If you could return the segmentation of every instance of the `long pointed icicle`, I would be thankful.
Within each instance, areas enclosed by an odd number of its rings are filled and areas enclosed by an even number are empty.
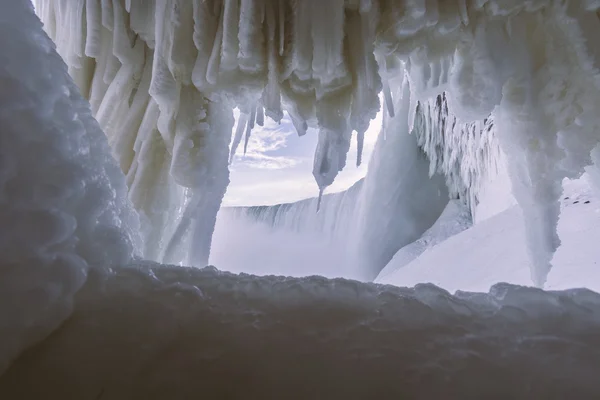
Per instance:
[[[388,113],[388,114],[392,119],[395,115],[395,114],[392,95],[391,92],[388,82],[384,78],[383,84],[384,102],[385,102]]]
[[[364,138],[365,132],[361,130],[357,132],[357,157],[356,166],[358,167],[361,165],[362,161],[362,156],[364,145]]]
[[[318,213],[320,211],[322,200],[324,189],[325,188],[319,188],[319,192],[318,196],[317,207],[316,212]]]
[[[238,123],[235,135],[232,142],[230,152],[229,159],[229,163],[231,164],[241,140],[248,121],[248,114],[244,113],[241,113]]]
[[[256,107],[255,105],[252,109],[251,113],[250,118],[247,124],[245,137],[244,150],[244,156],[246,153],[249,140],[251,133],[251,132],[254,127],[256,116]]]
[[[263,106],[259,104],[257,107],[256,112],[256,124],[261,127],[264,126],[264,110]]]

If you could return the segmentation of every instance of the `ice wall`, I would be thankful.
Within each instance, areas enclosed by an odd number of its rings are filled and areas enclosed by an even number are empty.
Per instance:
[[[69,76],[65,64],[56,51],[53,43],[44,32],[30,2],[26,0],[2,2],[0,9],[0,158],[0,336],[0,375],[21,351],[44,338],[59,326],[71,314],[74,295],[86,281],[89,267],[98,271],[129,262],[134,252],[138,225],[137,216],[127,199],[127,189],[123,175],[111,156],[106,137],[92,116],[90,108]]]
[[[394,101],[395,116],[391,117],[385,113],[382,129],[375,147],[358,201],[354,224],[348,250],[357,266],[367,280],[371,280],[380,272],[399,249],[419,238],[437,219],[447,203],[449,198],[443,177],[435,173],[430,177],[429,161],[417,142],[417,135],[410,135],[409,118],[411,105],[409,84],[407,80],[400,77],[390,80],[391,91]]]

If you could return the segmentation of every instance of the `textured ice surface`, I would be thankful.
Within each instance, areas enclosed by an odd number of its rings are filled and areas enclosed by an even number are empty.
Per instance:
[[[272,398],[273,394],[292,399],[321,398],[365,399],[370,397],[423,399],[442,398],[495,398],[528,399],[597,398],[600,394],[600,383],[597,378],[600,361],[600,295],[584,289],[556,292],[499,284],[486,293],[461,292],[454,295],[428,284],[406,289],[354,282],[340,279],[263,277],[222,273],[210,268],[204,270],[148,264],[121,268],[105,278],[93,273],[77,298],[75,311],[70,319],[50,337],[24,354],[0,380],[0,398],[123,399]]]
[[[85,283],[88,267],[102,268],[108,265],[128,263],[133,252],[133,241],[137,227],[137,217],[126,198],[127,189],[124,178],[110,154],[106,137],[92,116],[89,106],[69,76],[66,65],[55,50],[55,46],[45,33],[29,1],[4,1],[0,7],[0,332],[0,374],[19,352],[48,335],[71,313],[73,295]]]
[[[1,367],[34,342],[42,342],[22,355],[0,379],[1,398],[184,398],[206,393],[219,397],[267,397],[285,390],[298,397],[408,396],[421,398],[498,395],[511,398],[598,397],[598,294],[583,290],[553,293],[504,285],[494,286],[489,294],[449,294],[429,285],[400,289],[338,280],[235,276],[208,270],[145,266],[116,269],[106,276],[106,265],[126,265],[133,250],[128,229],[135,229],[135,218],[125,199],[125,182],[109,154],[106,141],[25,0],[3,3],[0,15],[1,74],[2,162],[2,316]],[[353,238],[374,265],[391,257],[400,243],[396,229],[407,229],[390,222],[399,204],[397,173],[407,173],[415,184],[419,175],[401,167],[418,165],[419,146],[392,146],[407,143],[413,105],[447,89],[455,115],[466,123],[493,115],[513,186],[527,224],[520,243],[526,242],[533,262],[532,277],[538,285],[545,281],[558,242],[556,231],[562,178],[578,176],[597,159],[589,153],[598,144],[596,42],[600,30],[594,2],[511,1],[444,2],[332,1],[318,8],[315,2],[154,1],[40,1],[36,4],[72,75],[107,134],[119,166],[127,175],[131,199],[141,213],[146,252],[174,262],[184,258],[200,264],[207,258],[214,219],[227,183],[227,146],[233,122],[231,110],[235,104],[248,116],[245,134],[261,110],[277,119],[285,105],[301,135],[312,124],[320,129],[314,175],[321,187],[330,183],[344,164],[351,130],[361,132],[379,108],[377,93],[384,88],[390,125],[381,138],[393,149],[374,158],[373,174],[381,177],[365,184],[360,224],[373,224],[393,240],[371,235]],[[439,190],[428,196],[411,196],[433,221],[437,216],[425,199],[443,207]],[[431,224],[418,217],[415,239]],[[405,71],[411,83],[410,102],[407,87],[398,82]],[[360,39],[345,43],[346,34],[360,29]],[[429,185],[406,184],[406,189],[431,190]],[[432,153],[416,171],[428,172]],[[67,320],[75,294],[75,311]]]

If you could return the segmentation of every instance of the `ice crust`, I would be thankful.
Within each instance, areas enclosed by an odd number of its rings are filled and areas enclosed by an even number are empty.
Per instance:
[[[584,289],[551,292],[504,284],[495,285],[488,293],[447,292],[427,283],[410,289],[362,283],[342,279],[262,277],[224,273],[211,268],[201,269],[142,264],[117,269],[108,277],[92,275],[78,296],[73,316],[48,339],[25,354],[0,379],[0,398],[32,398],[183,399],[204,396],[210,398],[270,398],[276,392],[290,399],[396,397],[415,399],[448,398],[500,398],[523,399],[596,398],[600,393],[597,376],[600,359],[600,295]]]
[[[123,175],[111,156],[106,137],[93,117],[89,106],[68,74],[66,65],[55,50],[55,46],[45,33],[29,1],[8,1],[0,5],[0,326],[0,374],[18,353],[45,337],[60,325],[71,313],[74,295],[85,282],[89,267],[100,269],[129,262],[134,252],[134,244],[139,244],[137,215],[127,200],[127,189]]]

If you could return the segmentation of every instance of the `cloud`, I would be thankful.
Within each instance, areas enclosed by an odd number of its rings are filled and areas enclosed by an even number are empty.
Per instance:
[[[286,113],[280,124],[266,118],[263,127],[255,126],[250,137],[246,155],[243,152],[243,141],[238,148],[230,169],[231,173],[231,182],[224,199],[224,206],[256,205],[269,205],[294,201],[316,196],[319,192],[312,176],[313,160],[318,134],[315,130],[309,130],[305,136],[299,138],[289,117]],[[368,163],[382,123],[382,116],[380,112],[371,123],[366,133],[363,155],[363,163],[358,169],[355,165],[357,152],[355,135],[353,136],[346,166],[326,192],[331,193],[345,190],[366,174]]]
[[[264,126],[255,125],[251,133],[248,143],[246,154],[244,154],[244,148],[243,143],[238,147],[231,167],[232,171],[242,168],[265,169],[269,170],[276,169],[292,168],[302,162],[302,157],[288,155],[286,150],[289,137],[296,134],[293,126],[289,118],[286,113],[280,124],[269,119],[265,120]]]

